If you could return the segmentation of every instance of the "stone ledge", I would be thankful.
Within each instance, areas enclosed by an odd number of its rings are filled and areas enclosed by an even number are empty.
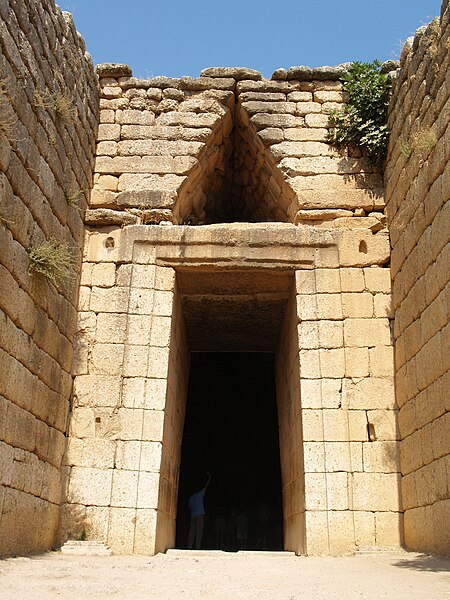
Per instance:
[[[96,541],[85,541],[69,540],[61,547],[61,553],[68,555],[87,556],[112,556],[112,550],[102,542]]]
[[[96,72],[99,78],[103,78],[110,77],[114,78],[123,77],[131,77],[132,73],[131,67],[125,64],[105,63],[101,63],[96,66]]]

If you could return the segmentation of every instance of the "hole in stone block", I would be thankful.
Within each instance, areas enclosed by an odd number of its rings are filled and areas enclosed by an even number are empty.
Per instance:
[[[367,425],[368,435],[368,439],[371,443],[372,442],[377,440],[377,438],[374,425],[372,423],[368,423]]]
[[[101,419],[100,417],[96,417],[95,419],[95,423],[99,424],[101,423]]]
[[[362,240],[361,239],[359,246],[359,252],[366,254],[367,254],[368,250],[366,241]]]
[[[107,237],[104,243],[105,248],[109,249],[113,249],[115,247],[115,243],[114,238],[110,237]]]

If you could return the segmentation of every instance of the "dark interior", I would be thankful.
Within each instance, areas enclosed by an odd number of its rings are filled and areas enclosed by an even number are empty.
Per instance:
[[[188,500],[198,482],[202,484],[207,480],[206,471],[211,471],[212,479],[205,496],[206,521],[202,548],[235,551],[240,549],[279,550],[283,549],[281,478],[273,353],[195,352],[191,354],[191,363],[182,451],[178,501],[176,547],[186,549],[190,519]],[[236,534],[236,521],[242,522],[242,514],[247,515],[248,533],[246,540],[238,540]]]

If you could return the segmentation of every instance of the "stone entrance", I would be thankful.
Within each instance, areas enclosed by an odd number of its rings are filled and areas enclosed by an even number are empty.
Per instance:
[[[202,547],[206,549],[218,549],[233,551],[242,548],[250,549],[281,550],[283,546],[282,532],[283,528],[282,507],[281,472],[275,378],[274,352],[192,352],[181,458],[176,529],[176,548],[187,548],[190,519],[187,501],[197,483],[203,485],[206,480],[206,469],[212,473],[212,480],[207,492],[205,502],[207,518]],[[236,518],[240,514],[240,530],[248,529],[246,541],[236,538]]]
[[[285,550],[311,554],[343,553],[365,542],[400,543],[395,408],[389,362],[382,357],[390,352],[389,319],[374,312],[359,314],[389,280],[389,271],[377,266],[353,268],[362,279],[360,297],[345,265],[352,253],[371,266],[384,260],[383,249],[375,245],[361,249],[359,232],[321,230],[280,223],[157,227],[136,226],[92,233],[87,246],[85,285],[82,300],[81,324],[75,393],[67,455],[67,499],[63,511],[63,535],[81,535],[104,540],[117,552],[152,554],[175,546],[178,484],[190,355],[192,351],[231,351],[274,352],[279,427]],[[93,276],[100,262],[102,277]],[[363,308],[349,302],[361,299]]]

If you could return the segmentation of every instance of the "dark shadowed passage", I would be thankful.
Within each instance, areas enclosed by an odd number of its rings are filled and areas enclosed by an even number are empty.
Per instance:
[[[197,483],[203,484],[206,480],[206,471],[211,471],[212,479],[205,497],[206,520],[202,548],[207,549],[220,549],[234,551],[240,549],[281,550],[283,546],[281,480],[274,366],[274,355],[270,353],[214,353],[198,352],[192,354],[182,451],[178,503],[176,544],[178,548],[186,548],[190,521],[188,501]]]

